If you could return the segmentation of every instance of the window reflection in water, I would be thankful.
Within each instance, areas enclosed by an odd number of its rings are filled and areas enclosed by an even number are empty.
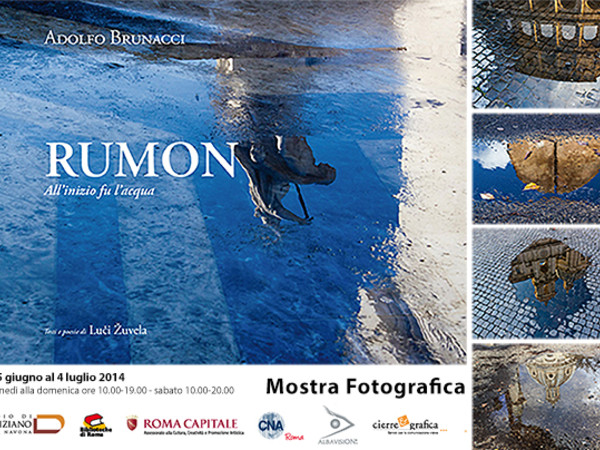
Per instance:
[[[571,83],[596,82],[600,72],[600,62],[596,56],[600,43],[600,2],[588,0],[476,0],[474,6],[474,25],[475,31],[474,54],[475,106],[548,106],[553,102],[562,100],[577,101],[575,92],[562,92],[556,96],[550,91],[557,85],[529,83],[521,77],[511,77],[512,72],[535,78]],[[578,101],[595,103],[597,99],[586,98]]]

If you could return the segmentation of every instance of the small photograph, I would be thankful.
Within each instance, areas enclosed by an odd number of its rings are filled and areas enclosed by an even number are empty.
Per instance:
[[[600,2],[593,0],[473,0],[473,103],[476,108],[594,108],[600,106],[600,62],[596,56],[600,44],[599,22],[600,14]]]
[[[473,222],[477,224],[596,224],[600,222],[600,116],[595,114],[570,115],[558,114],[503,114],[481,114],[473,116]]]
[[[473,337],[486,339],[565,338],[595,339],[600,336],[600,229],[512,228],[508,229],[474,229],[473,234]]]
[[[600,345],[516,345],[474,345],[473,357],[473,449],[487,449],[520,450],[524,449],[565,450],[600,449],[600,436],[598,432],[600,420]]]

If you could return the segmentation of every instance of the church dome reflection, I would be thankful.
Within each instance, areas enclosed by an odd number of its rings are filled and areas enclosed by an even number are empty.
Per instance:
[[[545,387],[546,401],[554,405],[560,400],[560,387],[569,381],[572,377],[576,369],[577,359],[573,356],[569,354],[560,352],[552,352],[543,354],[535,358],[525,365],[529,374],[537,383]]]

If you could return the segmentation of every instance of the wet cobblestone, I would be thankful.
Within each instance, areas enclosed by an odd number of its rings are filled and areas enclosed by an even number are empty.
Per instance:
[[[515,2],[507,0],[475,0],[473,12],[473,105],[477,108],[492,108],[579,107],[592,108],[600,105],[600,62],[596,56],[600,45],[599,10],[594,9],[589,2],[582,4],[582,0],[570,2],[566,8],[559,2],[555,7],[554,2]]]
[[[592,229],[549,229],[475,229],[473,233],[473,294],[472,329],[474,338],[497,339],[531,338],[535,337],[552,338],[597,338],[600,334],[600,230]],[[539,322],[536,316],[536,309],[540,303],[535,298],[526,302],[517,298],[517,289],[509,280],[511,269],[511,261],[533,242],[545,238],[552,238],[560,241],[589,258],[591,263],[584,274],[583,281],[591,297],[580,305],[574,313],[567,315],[564,320],[558,319],[561,324],[554,327]]]

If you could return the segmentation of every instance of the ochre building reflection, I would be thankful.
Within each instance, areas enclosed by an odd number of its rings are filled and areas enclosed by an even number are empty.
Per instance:
[[[582,187],[591,181],[600,172],[600,139],[592,136],[555,136],[557,137],[538,139],[530,138],[517,140],[508,144],[508,154],[518,177],[524,184],[534,183],[536,189],[541,192],[562,194],[571,192]]]
[[[600,42],[600,1],[594,0],[481,0],[476,2],[475,19],[491,20],[484,28],[498,28],[489,31],[490,36],[487,42],[496,54],[502,48],[504,54],[509,54],[514,70],[531,76],[562,81],[588,82],[595,81],[600,74],[600,62],[596,55]]]
[[[534,287],[536,299],[547,305],[550,300],[556,296],[556,281],[562,280],[564,289],[568,293],[574,285],[575,281],[583,277],[590,264],[589,259],[579,252],[570,248],[560,241],[546,237],[535,242],[520,253],[511,263],[511,272],[508,280],[514,284],[531,279]]]

